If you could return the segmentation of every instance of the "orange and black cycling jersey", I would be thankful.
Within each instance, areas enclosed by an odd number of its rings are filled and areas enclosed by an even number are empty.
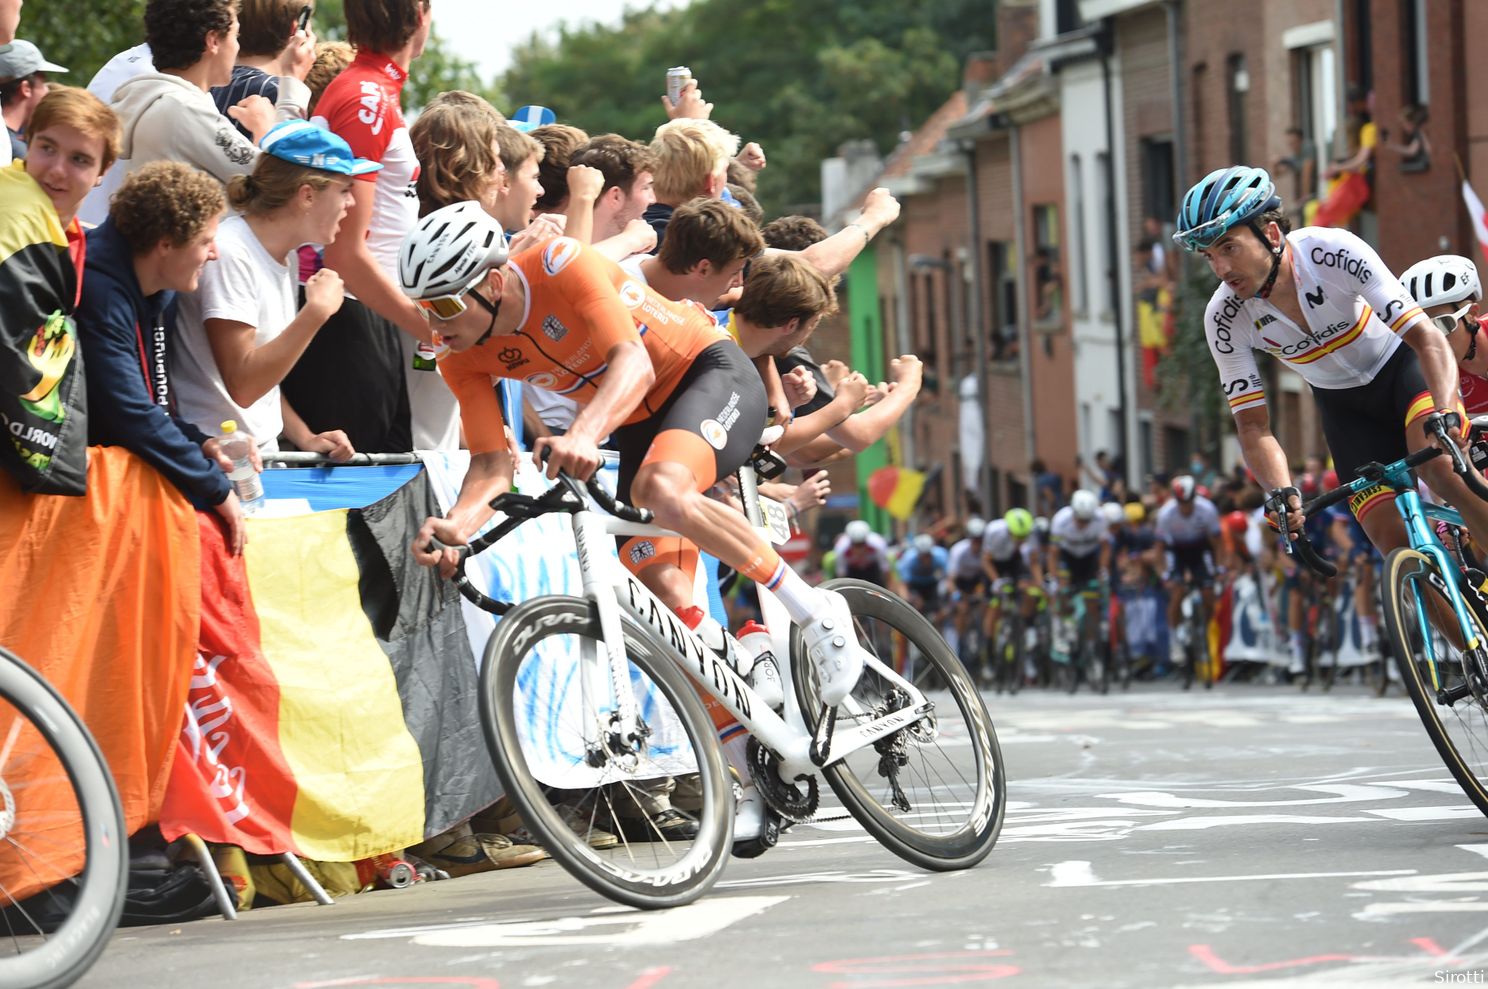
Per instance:
[[[489,338],[484,344],[440,359],[439,369],[459,402],[467,443],[473,454],[506,449],[500,405],[490,380],[494,377],[518,379],[585,404],[593,398],[606,371],[608,353],[620,343],[639,340],[650,354],[656,381],[625,423],[644,421],[661,407],[699,352],[726,337],[704,310],[692,303],[671,301],[624,273],[618,265],[572,238],[559,238],[512,257],[507,278],[520,278],[526,290],[526,306],[515,332]]]

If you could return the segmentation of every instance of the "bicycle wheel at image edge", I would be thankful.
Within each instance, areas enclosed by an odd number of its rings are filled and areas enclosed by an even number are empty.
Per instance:
[[[1436,679],[1422,632],[1422,616],[1432,597],[1445,606],[1448,601],[1433,563],[1422,553],[1405,546],[1391,551],[1386,560],[1384,577],[1386,629],[1402,678],[1428,734],[1444,762],[1466,794],[1483,813],[1488,814],[1488,715],[1469,691],[1449,707],[1437,701],[1437,684],[1447,688],[1462,685],[1462,656],[1428,620],[1430,656],[1435,658]],[[1475,634],[1485,637],[1483,617],[1470,604],[1468,609],[1478,627]]]
[[[904,601],[874,584],[851,579],[836,579],[821,586],[841,593],[848,603],[860,643],[874,641],[872,630],[878,625],[913,643],[924,658],[938,667],[947,691],[929,698],[936,707],[929,717],[891,734],[822,770],[836,796],[864,828],[892,852],[917,866],[938,872],[972,867],[988,855],[1000,832],[1006,807],[1006,778],[1001,754],[991,720],[972,681],[936,630]],[[895,708],[890,683],[867,667],[851,695],[837,709],[837,728],[842,730]],[[804,652],[800,629],[792,630],[791,653],[795,691],[809,730],[815,731],[821,715],[814,668]]]
[[[522,819],[540,843],[568,872],[593,890],[621,903],[643,909],[675,907],[696,900],[716,881],[728,859],[734,810],[733,790],[710,717],[694,685],[678,667],[656,651],[631,619],[623,617],[631,684],[648,682],[655,687],[654,705],[643,712],[653,731],[673,720],[684,737],[672,742],[673,754],[695,763],[701,800],[695,836],[685,837],[645,831],[645,818],[628,829],[618,827],[626,806],[644,806],[643,781],[679,775],[675,767],[661,765],[663,739],[650,738],[637,767],[626,767],[613,755],[583,774],[587,784],[576,799],[546,788],[534,775],[527,752],[543,745],[568,754],[576,768],[586,761],[586,741],[580,730],[593,733],[591,712],[582,712],[579,726],[564,733],[560,722],[553,738],[533,738],[533,730],[522,730],[530,716],[520,684],[545,680],[546,668],[523,670],[524,662],[545,662],[533,651],[558,636],[570,637],[558,649],[592,648],[599,662],[605,662],[597,611],[589,601],[574,597],[548,596],[521,603],[500,621],[487,645],[481,677],[480,705],[483,728],[497,774]],[[613,830],[602,843],[593,839],[593,829]]]
[[[8,873],[14,860],[24,858],[26,871],[40,880],[41,859],[58,833],[76,834],[83,844],[84,866],[76,878],[54,877],[68,887],[66,897],[41,893],[19,906],[0,890],[6,926],[0,938],[8,938],[15,954],[0,953],[0,989],[60,989],[73,983],[95,963],[116,927],[123,906],[128,862],[124,823],[118,794],[99,748],[79,718],[50,684],[6,649],[0,648],[0,696],[13,707],[0,731],[7,762],[0,767],[4,831],[0,854],[11,860],[0,865]],[[55,819],[55,808],[36,808],[27,800],[44,787],[57,794],[59,787],[70,787],[79,810],[72,820]],[[34,922],[44,906],[68,912],[58,927],[44,934],[35,927],[17,928]],[[26,770],[24,783],[13,790],[6,776],[13,765]],[[20,766],[28,748],[34,749],[31,767]],[[34,834],[40,839],[33,843],[26,840]],[[44,772],[56,760],[53,773]]]

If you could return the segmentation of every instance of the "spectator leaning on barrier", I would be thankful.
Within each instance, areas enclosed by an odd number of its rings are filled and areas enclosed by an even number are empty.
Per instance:
[[[417,343],[431,340],[427,318],[396,286],[397,247],[417,221],[416,185],[420,167],[402,114],[401,93],[412,63],[421,55],[430,32],[431,10],[423,0],[346,0],[347,39],[358,49],[355,61],[329,84],[317,104],[314,122],[338,134],[358,157],[383,164],[382,171],[359,176],[354,187],[354,204],[324,256],[324,264],[340,273],[348,296],[339,311],[325,323],[281,387],[312,433],[343,429],[357,450],[371,453],[453,448],[459,444],[458,421],[453,402],[433,371],[412,369]],[[414,437],[409,391],[429,391],[430,407],[418,409],[422,435]]]
[[[231,120],[220,115],[209,91],[212,86],[230,83],[238,51],[238,25],[234,0],[149,0],[145,10],[145,26],[155,71],[141,74],[119,85],[112,103],[121,120],[124,134],[121,152],[121,180],[150,162],[162,160],[184,163],[216,177],[221,183],[252,170],[258,154],[254,142],[237,131],[235,120],[257,139],[280,119],[303,116],[309,93],[303,83],[291,76],[280,77],[278,106],[256,95],[229,109]]]
[[[351,204],[353,176],[377,170],[379,165],[354,158],[345,142],[332,133],[302,120],[277,125],[263,140],[263,153],[252,175],[235,178],[229,187],[230,204],[236,212],[222,223],[217,236],[218,258],[206,265],[199,290],[179,299],[171,370],[182,416],[207,432],[215,432],[218,423],[233,418],[255,438],[262,452],[277,452],[280,432],[297,448],[345,462],[356,451],[342,430],[311,432],[280,393],[279,384],[319,329],[342,306],[342,278],[329,268],[318,271],[305,283],[305,306],[296,314],[296,246],[332,241]]]
[[[89,232],[85,283],[78,315],[79,336],[88,366],[89,444],[122,446],[142,458],[180,489],[197,508],[214,510],[227,526],[229,550],[240,554],[245,538],[242,509],[225,473],[231,465],[218,449],[218,441],[176,414],[169,364],[170,339],[164,314],[177,292],[195,291],[203,266],[215,257],[214,237],[227,204],[220,182],[181,163],[157,162],[138,170],[121,185],[112,202],[108,221]]]
[[[25,158],[27,147],[23,135],[36,108],[49,91],[48,73],[68,73],[68,68],[47,61],[37,47],[29,41],[17,40],[0,51],[0,107],[9,135],[11,151],[14,158]]]
[[[0,234],[9,248],[0,266],[0,285],[8,286],[6,305],[0,309],[0,411],[10,424],[6,443],[0,443],[0,460],[26,491],[81,495],[85,488],[87,435],[83,424],[72,419],[85,416],[83,370],[76,329],[70,318],[77,306],[83,275],[85,239],[75,214],[85,195],[112,164],[118,151],[119,127],[115,113],[85,90],[59,86],[41,101],[30,122],[31,152],[24,164],[0,169]]]
[[[309,0],[241,0],[239,8],[239,51],[230,81],[225,85],[215,85],[210,91],[215,105],[223,116],[231,118],[229,110],[251,95],[261,96],[271,103],[277,103],[279,95],[279,77],[290,76],[303,82],[315,60],[315,36],[308,26],[304,32],[297,30],[300,12],[310,6]],[[256,137],[241,123],[233,121],[239,132],[251,141]],[[306,94],[307,113],[310,97]]]

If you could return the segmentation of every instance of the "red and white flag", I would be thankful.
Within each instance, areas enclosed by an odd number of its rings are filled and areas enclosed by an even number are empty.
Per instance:
[[[1462,185],[1462,193],[1468,211],[1471,217],[1477,238],[1486,258],[1488,258],[1488,217],[1483,204],[1468,182],[1464,179]]]

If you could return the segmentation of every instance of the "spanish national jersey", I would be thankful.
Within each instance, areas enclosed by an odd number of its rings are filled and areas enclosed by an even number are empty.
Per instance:
[[[1347,230],[1311,226],[1288,234],[1298,302],[1305,316],[1305,326],[1297,326],[1267,299],[1241,297],[1222,283],[1211,298],[1205,316],[1205,332],[1232,412],[1262,407],[1266,400],[1253,351],[1265,351],[1296,370],[1313,387],[1325,389],[1353,388],[1371,382],[1402,342],[1399,335],[1426,316],[1370,246]]]
[[[442,357],[438,368],[458,400],[468,445],[473,454],[506,449],[500,405],[491,383],[491,378],[516,378],[585,404],[593,398],[607,369],[607,355],[618,344],[640,340],[650,356],[656,377],[652,387],[624,424],[646,420],[660,408],[700,352],[726,338],[703,309],[690,302],[672,302],[624,273],[620,267],[586,245],[565,236],[512,257],[506,277],[520,280],[526,291],[526,305],[515,332],[490,338],[482,345]]]

